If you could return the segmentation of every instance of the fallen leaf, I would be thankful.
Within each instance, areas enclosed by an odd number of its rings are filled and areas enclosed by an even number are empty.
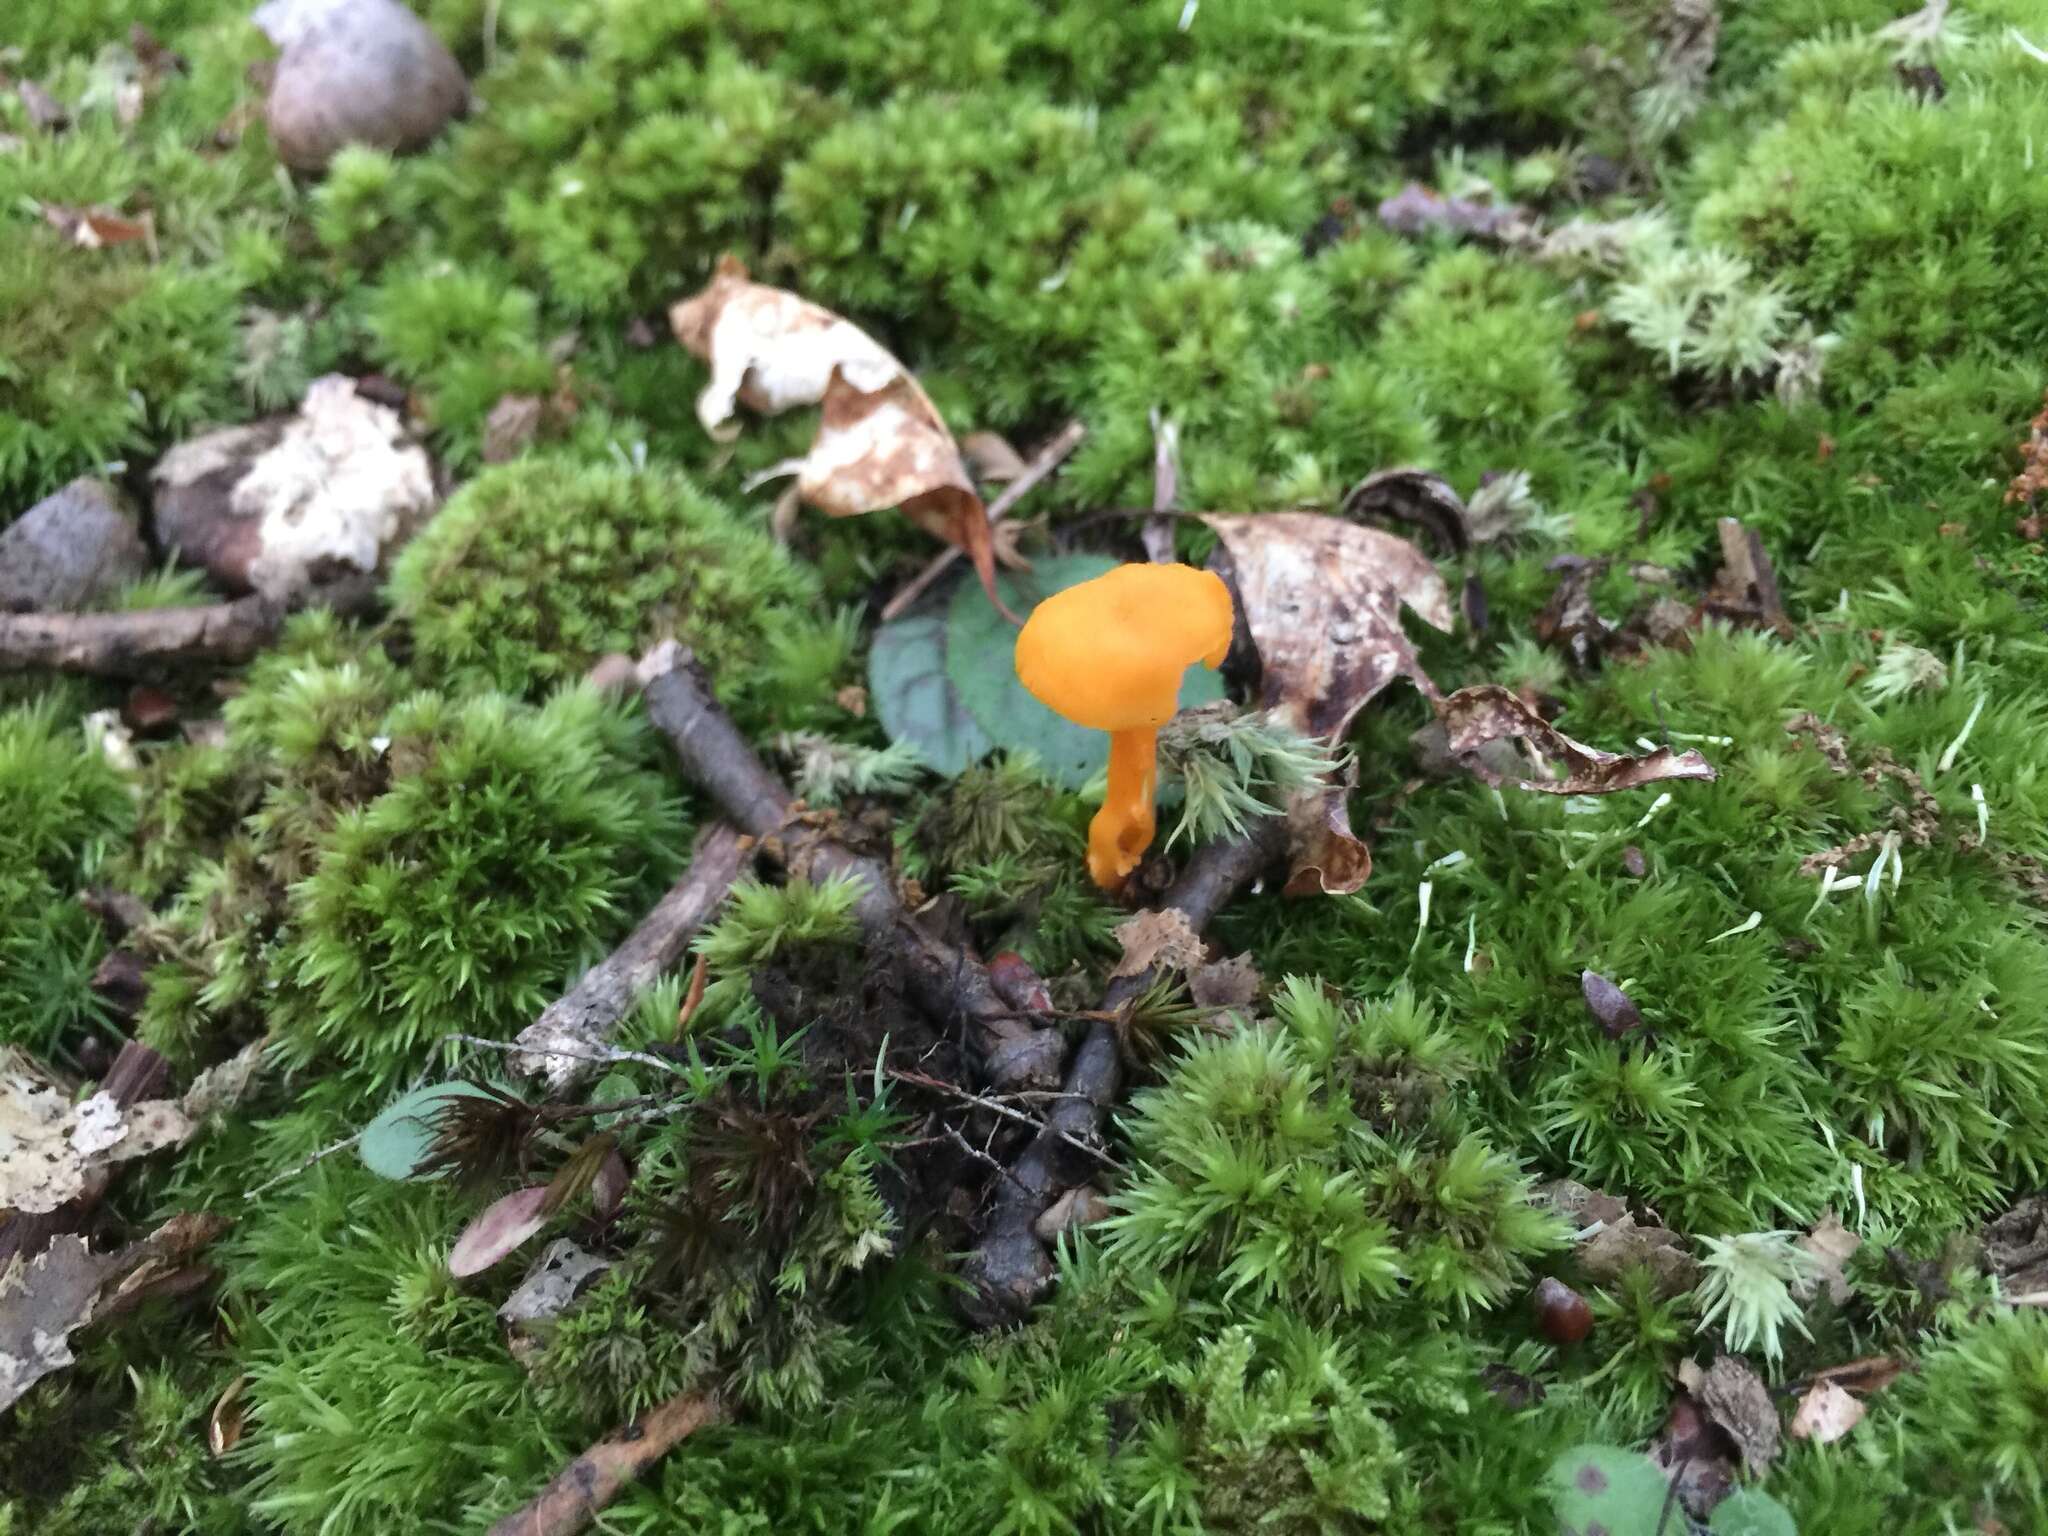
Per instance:
[[[1776,1458],[1780,1443],[1780,1421],[1769,1392],[1754,1370],[1737,1357],[1722,1355],[1706,1370],[1694,1394],[1706,1415],[1727,1433],[1739,1449],[1746,1472],[1752,1477],[1761,1476]]]
[[[1862,1358],[1818,1371],[1814,1374],[1813,1381],[1832,1383],[1854,1393],[1867,1395],[1881,1391],[1891,1385],[1906,1368],[1905,1362],[1889,1356],[1871,1356]]]
[[[1628,1269],[1639,1266],[1649,1270],[1656,1294],[1667,1299],[1693,1290],[1700,1280],[1701,1266],[1680,1235],[1662,1227],[1638,1225],[1631,1216],[1625,1215],[1586,1238],[1579,1249],[1579,1268],[1591,1282],[1611,1285]]]
[[[1716,526],[1723,562],[1701,609],[1717,617],[1757,624],[1789,635],[1793,627],[1784,608],[1773,565],[1758,535],[1736,518],[1720,518]]]
[[[592,1182],[591,1197],[593,1214],[601,1221],[609,1221],[618,1214],[632,1177],[632,1170],[622,1154],[614,1147],[609,1149]]]
[[[1361,709],[1396,678],[1405,676],[1432,701],[1440,697],[1401,626],[1403,606],[1446,633],[1455,623],[1449,591],[1434,566],[1414,545],[1388,533],[1317,513],[1273,513],[1204,519],[1222,540],[1237,601],[1261,663],[1261,705],[1309,736],[1337,741],[1345,734]],[[1289,803],[1289,895],[1349,893],[1361,887],[1371,869],[1370,849],[1349,829],[1346,787],[1330,783],[1304,790]]]
[[[539,396],[527,394],[506,394],[498,400],[485,420],[481,458],[485,464],[501,464],[517,457],[533,441],[540,431],[546,406]]]
[[[525,1188],[497,1200],[470,1222],[459,1236],[448,1259],[449,1274],[464,1279],[493,1266],[541,1230],[549,1219],[545,1209],[550,1187],[543,1185]]]
[[[35,1215],[54,1211],[86,1190],[88,1179],[109,1167],[185,1141],[194,1128],[176,1104],[166,1100],[147,1100],[124,1109],[104,1091],[76,1104],[20,1054],[0,1052],[0,1209]]]
[[[1619,1040],[1643,1026],[1644,1022],[1638,1008],[1620,987],[1603,975],[1589,969],[1581,972],[1581,989],[1586,1006],[1609,1040]]]
[[[259,1039],[246,1046],[234,1057],[202,1072],[195,1078],[180,1102],[183,1113],[195,1126],[213,1114],[233,1109],[241,1102],[259,1071],[267,1041]]]
[[[992,483],[1004,483],[1014,480],[1026,471],[1026,462],[1012,445],[998,433],[982,430],[969,433],[960,442],[961,453],[979,480]]]
[[[1592,598],[1592,583],[1606,568],[1606,562],[1569,554],[1552,561],[1548,568],[1558,573],[1559,580],[1544,608],[1538,613],[1531,628],[1538,643],[1564,654],[1576,670],[1590,670],[1598,663],[1614,633],[1614,626],[1597,612]]]
[[[1419,526],[1433,533],[1447,553],[1463,553],[1470,543],[1465,504],[1443,476],[1419,468],[1397,468],[1374,472],[1351,489],[1342,506],[1346,517],[1385,517]]]
[[[1817,1382],[1801,1399],[1790,1425],[1790,1437],[1796,1440],[1811,1440],[1818,1444],[1829,1444],[1845,1436],[1866,1415],[1864,1405],[1847,1391],[1831,1382]]]
[[[242,1438],[246,1422],[247,1408],[245,1400],[248,1377],[238,1377],[223,1390],[209,1414],[207,1432],[209,1454],[217,1459],[231,1452]]]
[[[1412,237],[1433,231],[1509,243],[1526,239],[1534,233],[1535,222],[1529,211],[1515,204],[1495,204],[1462,197],[1446,197],[1417,182],[1411,182],[1378,205],[1377,216],[1383,226],[1394,233]]]
[[[1155,967],[1187,973],[1201,968],[1205,958],[1203,941],[1184,912],[1174,907],[1139,913],[1118,926],[1113,932],[1124,952],[1112,974],[1113,978],[1139,975]]]
[[[1678,1502],[1687,1514],[1702,1520],[1734,1490],[1736,1447],[1726,1432],[1714,1422],[1694,1396],[1705,1374],[1692,1362],[1684,1359],[1678,1370],[1682,1389],[1671,1400],[1665,1426],[1650,1450],[1651,1459],[1676,1493]]]
[[[226,1221],[205,1213],[187,1213],[173,1217],[149,1236],[113,1254],[94,1254],[83,1237],[62,1233],[30,1261],[17,1254],[0,1274],[0,1412],[8,1408],[36,1381],[73,1363],[68,1336],[118,1307],[118,1298],[144,1287],[151,1275],[176,1268],[226,1228]]]
[[[1798,1245],[1814,1256],[1821,1268],[1813,1280],[1800,1282],[1797,1289],[1807,1295],[1824,1286],[1829,1299],[1839,1307],[1851,1299],[1853,1291],[1844,1273],[1844,1265],[1861,1245],[1862,1239],[1844,1227],[1831,1209],[1826,1211],[1808,1234],[1798,1239]]]
[[[2036,1195],[2024,1199],[1983,1228],[1980,1239],[1984,1264],[1991,1274],[1997,1276],[2008,1299],[2048,1290],[2048,1196]]]
[[[102,208],[80,208],[51,203],[39,204],[43,217],[70,244],[79,249],[91,250],[144,241],[154,254],[155,234],[153,214],[145,213],[140,220],[132,220]]]
[[[1246,952],[1233,957],[1199,966],[1189,977],[1190,992],[1195,1003],[1200,1007],[1226,1009],[1249,1009],[1256,1006],[1265,984],[1250,953]]]
[[[995,550],[986,512],[957,445],[932,402],[901,362],[853,323],[786,290],[751,281],[744,264],[727,254],[704,289],[672,306],[669,322],[680,345],[710,365],[711,378],[697,400],[698,419],[715,439],[729,442],[738,430],[731,422],[736,401],[766,415],[815,404],[821,408],[818,433],[807,456],[781,468],[795,471],[803,499],[831,516],[852,516],[892,507],[969,557],[992,604],[1004,608],[995,586]]]
[[[1560,1179],[1538,1185],[1531,1192],[1532,1200],[1548,1206],[1580,1231],[1596,1225],[1604,1227],[1629,1218],[1628,1202],[1569,1179]]]
[[[536,1350],[538,1325],[558,1319],[594,1283],[613,1268],[612,1261],[591,1253],[566,1237],[550,1243],[496,1313],[509,1335],[514,1354],[524,1360]]]
[[[1609,753],[1586,746],[1555,729],[1512,691],[1494,683],[1460,689],[1441,704],[1450,754],[1485,783],[1559,795],[1606,794],[1670,779],[1715,780],[1717,771],[1695,750],[1677,754],[1664,747],[1640,756]],[[1533,768],[1547,772],[1554,764],[1563,767],[1563,776],[1532,779],[1507,776],[1490,768],[1479,754],[1495,742],[1519,741]]]
[[[1064,1233],[1103,1220],[1112,1213],[1108,1203],[1094,1187],[1084,1184],[1064,1191],[1043,1213],[1034,1225],[1034,1231],[1041,1240],[1050,1243]]]

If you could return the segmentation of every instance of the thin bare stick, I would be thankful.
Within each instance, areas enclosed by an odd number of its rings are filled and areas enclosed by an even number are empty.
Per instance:
[[[661,1403],[645,1415],[577,1456],[528,1504],[492,1525],[488,1536],[574,1536],[585,1529],[620,1493],[681,1441],[702,1428],[725,1421],[729,1413],[714,1393],[686,1391]]]
[[[347,1137],[322,1147],[293,1166],[245,1192],[245,1200],[252,1201],[272,1189],[302,1174],[330,1156],[355,1145],[361,1140],[367,1127]]]
[[[43,612],[0,614],[0,673],[36,669],[114,677],[151,674],[175,662],[240,663],[274,640],[289,613],[298,606],[329,606],[339,613],[360,613],[374,601],[377,587],[370,577],[319,586],[288,604],[257,594],[222,603],[101,613]]]
[[[1120,1170],[1123,1165],[1103,1148],[1091,1145],[1034,1117],[1011,1107],[993,1098],[968,1092],[940,1079],[899,1069],[890,1069],[887,1076],[930,1091],[936,1092],[1027,1126],[1036,1132],[1056,1135],[1073,1148],[1115,1170]]]
[[[1006,518],[1019,500],[1048,476],[1073,452],[1086,435],[1086,428],[1077,420],[1071,422],[1043,448],[988,506],[987,517],[991,527]],[[962,554],[958,547],[950,547],[935,557],[891,599],[881,612],[881,621],[888,622],[900,617],[942,576]]]
[[[693,935],[716,913],[752,855],[751,841],[725,823],[714,823],[704,832],[683,875],[612,954],[590,970],[516,1037],[514,1044],[529,1054],[515,1064],[516,1070],[543,1076],[552,1091],[560,1092],[585,1073],[584,1060],[573,1052],[604,1044],[641,995],[657,978],[675,966]]]

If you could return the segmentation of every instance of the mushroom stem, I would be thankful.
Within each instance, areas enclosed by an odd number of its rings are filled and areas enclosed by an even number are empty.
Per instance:
[[[1157,727],[1142,726],[1110,731],[1107,798],[1090,824],[1088,861],[1091,878],[1104,890],[1116,890],[1136,867],[1155,834],[1156,753]]]

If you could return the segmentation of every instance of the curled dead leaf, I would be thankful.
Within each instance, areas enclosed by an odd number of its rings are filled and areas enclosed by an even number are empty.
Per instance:
[[[1844,1266],[1861,1245],[1861,1237],[1845,1228],[1831,1208],[1825,1212],[1809,1233],[1798,1239],[1798,1245],[1814,1256],[1820,1267],[1813,1280],[1803,1283],[1799,1288],[1804,1295],[1824,1286],[1828,1297],[1837,1305],[1847,1304],[1854,1292],[1845,1275]]]
[[[1455,623],[1450,593],[1434,566],[1416,547],[1393,535],[1318,513],[1274,513],[1255,516],[1214,516],[1204,519],[1224,543],[1245,623],[1261,664],[1261,704],[1308,736],[1341,739],[1365,704],[1398,677],[1406,677],[1431,700],[1440,697],[1400,624],[1403,606],[1446,633]],[[1344,784],[1327,784],[1306,790],[1289,805],[1290,865],[1286,894],[1347,893],[1359,889],[1371,870],[1370,850],[1350,830]]]
[[[1775,1459],[1780,1445],[1780,1420],[1768,1390],[1754,1370],[1737,1357],[1720,1355],[1704,1373],[1693,1393],[1704,1413],[1730,1436],[1740,1451],[1745,1470],[1753,1477],[1764,1473]]]
[[[1374,472],[1354,486],[1344,499],[1343,510],[1347,517],[1385,517],[1419,526],[1433,534],[1448,553],[1462,553],[1470,543],[1464,502],[1443,476],[1417,468],[1396,468]]]
[[[1494,683],[1460,689],[1442,702],[1441,709],[1450,755],[1483,782],[1558,795],[1606,794],[1670,779],[1715,780],[1717,771],[1695,750],[1677,754],[1664,747],[1639,756],[1604,752],[1577,741],[1554,728],[1514,692]],[[1488,765],[1481,754],[1495,742],[1519,742],[1533,770],[1546,776],[1533,778],[1508,776]],[[1561,776],[1550,776],[1552,768],[1561,768]]]
[[[153,213],[145,212],[140,219],[129,219],[102,208],[82,208],[50,203],[39,204],[44,219],[70,244],[78,249],[93,250],[137,242],[146,243],[154,260],[156,241]]]
[[[248,1377],[238,1377],[225,1388],[214,1404],[208,1419],[207,1436],[209,1453],[216,1458],[224,1457],[240,1442],[245,1428],[247,1409],[245,1399]]]
[[[712,376],[696,402],[699,420],[715,439],[728,442],[738,432],[731,420],[736,402],[767,415],[815,404],[822,408],[818,434],[807,456],[784,467],[796,473],[803,500],[832,516],[851,516],[892,507],[968,555],[993,603],[1003,609],[994,587],[995,552],[989,521],[959,448],[930,399],[902,363],[855,324],[791,292],[752,281],[743,263],[729,255],[721,259],[709,285],[670,308],[670,325],[680,345],[709,364]]]

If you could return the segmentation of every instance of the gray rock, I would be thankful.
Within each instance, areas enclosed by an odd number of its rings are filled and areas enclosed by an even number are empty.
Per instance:
[[[77,610],[148,574],[152,562],[135,520],[118,492],[102,479],[79,478],[38,503],[0,533],[0,612]]]

